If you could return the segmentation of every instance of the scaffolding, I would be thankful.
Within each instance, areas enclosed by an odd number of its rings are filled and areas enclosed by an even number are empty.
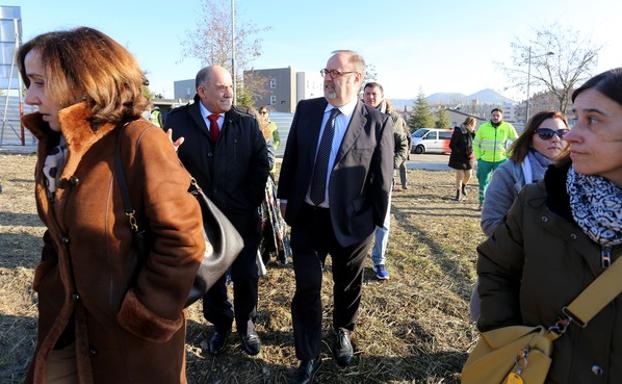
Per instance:
[[[2,110],[0,132],[0,146],[5,145],[26,145],[26,133],[21,122],[21,117],[24,113],[23,96],[23,85],[17,67],[15,54],[21,44],[22,29],[21,10],[20,6],[0,6],[0,103]],[[32,142],[28,144],[34,144],[34,138],[30,137]]]

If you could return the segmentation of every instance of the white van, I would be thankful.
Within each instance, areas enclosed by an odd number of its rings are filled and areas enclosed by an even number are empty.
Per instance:
[[[420,128],[411,134],[412,143],[411,152],[416,154],[431,153],[450,153],[451,151],[449,147],[450,140],[453,133],[453,129]]]

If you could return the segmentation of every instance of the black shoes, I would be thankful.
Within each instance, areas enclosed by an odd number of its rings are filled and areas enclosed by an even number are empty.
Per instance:
[[[208,342],[208,354],[216,355],[222,352],[226,345],[231,331],[230,329],[224,330],[215,329]],[[244,334],[240,333],[241,346],[244,352],[252,356],[256,355],[260,352],[261,344],[260,339],[258,335],[255,331],[251,331]]]
[[[335,330],[335,339],[333,347],[333,355],[336,362],[338,366],[343,367],[349,366],[352,362],[353,358],[353,348],[350,339],[350,331],[344,328],[339,328]]]
[[[292,382],[294,384],[309,384],[313,383],[314,377],[318,370],[320,366],[320,361],[318,357],[314,359],[306,360],[302,360],[299,366],[296,371],[294,379]]]
[[[468,195],[466,187],[467,186],[463,184],[461,188],[462,195],[466,198]]]
[[[459,189],[457,189],[455,199],[454,197],[454,201],[460,201],[461,197],[461,190]]]
[[[208,353],[215,355],[219,354],[224,348],[226,346],[228,337],[230,333],[230,329],[226,330],[221,330],[215,329],[208,343]]]
[[[241,344],[243,350],[249,355],[253,356],[258,354],[260,350],[261,346],[260,339],[258,335],[255,331],[250,331],[245,334],[240,334]]]

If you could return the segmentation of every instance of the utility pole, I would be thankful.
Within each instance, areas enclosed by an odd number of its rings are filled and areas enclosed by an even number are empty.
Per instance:
[[[528,52],[528,60],[527,83],[527,96],[526,103],[525,124],[526,124],[530,116],[529,112],[530,108],[530,89],[531,69],[531,64],[532,58],[539,58],[547,56],[551,56],[555,54],[554,52],[550,51],[538,56],[532,57],[532,49],[529,45]]]

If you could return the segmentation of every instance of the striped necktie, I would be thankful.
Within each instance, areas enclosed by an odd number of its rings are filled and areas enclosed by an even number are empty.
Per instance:
[[[319,205],[325,200],[325,196],[327,173],[329,160],[335,128],[335,121],[337,116],[340,112],[338,108],[332,108],[329,118],[324,128],[319,147],[316,155],[313,174],[311,182],[310,193],[310,199],[315,205]]]

